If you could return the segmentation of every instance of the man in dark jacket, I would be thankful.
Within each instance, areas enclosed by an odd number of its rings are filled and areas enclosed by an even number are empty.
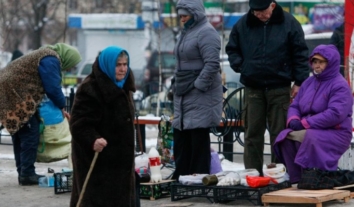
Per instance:
[[[344,70],[344,23],[343,23],[335,29],[332,35],[330,40],[330,44],[332,44],[336,46],[339,52],[340,56],[340,73],[341,73],[343,77],[345,77]]]
[[[264,140],[264,135],[267,125],[269,131],[271,144],[273,144],[274,140],[280,131],[285,128],[287,111],[291,98],[295,97],[301,84],[309,76],[308,59],[308,49],[305,42],[302,28],[298,21],[291,15],[283,10],[275,1],[269,0],[249,0],[250,10],[233,26],[226,49],[231,67],[238,73],[241,73],[241,83],[245,85],[245,110],[243,113],[243,117],[245,125],[245,141],[244,158],[245,168],[256,168],[262,175]],[[272,162],[275,162],[275,158],[272,152]],[[291,89],[291,82],[295,82],[294,83]]]

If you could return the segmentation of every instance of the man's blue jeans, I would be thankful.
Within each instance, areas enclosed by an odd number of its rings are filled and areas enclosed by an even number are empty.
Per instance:
[[[13,145],[17,171],[19,175],[25,177],[35,175],[35,168],[34,164],[36,160],[40,134],[39,133],[39,120],[36,115],[33,115],[25,125],[17,132],[12,136]]]

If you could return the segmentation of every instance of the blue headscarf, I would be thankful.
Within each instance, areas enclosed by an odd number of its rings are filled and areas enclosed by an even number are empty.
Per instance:
[[[130,71],[129,62],[129,55],[127,51],[122,48],[115,46],[110,46],[101,51],[99,55],[99,64],[101,71],[107,75],[119,88],[123,88],[125,82],[128,76]],[[128,58],[128,67],[126,75],[122,80],[118,81],[116,79],[116,71],[115,73],[117,60],[119,56],[123,51],[127,54]]]

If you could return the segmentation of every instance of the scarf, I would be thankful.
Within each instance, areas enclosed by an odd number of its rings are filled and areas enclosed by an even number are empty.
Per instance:
[[[82,59],[78,50],[74,47],[64,43],[58,43],[54,45],[49,45],[45,47],[52,49],[59,55],[61,62],[62,66],[61,69],[64,70],[68,70],[72,68],[78,64]]]
[[[194,19],[194,17],[193,17],[187,21],[184,25],[184,28],[187,29],[195,22]]]
[[[115,46],[110,46],[101,51],[98,61],[99,61],[99,66],[102,72],[106,74],[119,88],[123,88],[125,82],[128,76],[130,71],[129,62],[129,55],[125,49]],[[119,56],[123,50],[128,56],[128,68],[127,72],[125,76],[122,80],[118,81],[116,79],[116,66],[117,60]]]

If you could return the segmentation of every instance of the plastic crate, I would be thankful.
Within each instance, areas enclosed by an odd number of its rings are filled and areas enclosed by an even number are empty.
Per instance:
[[[59,194],[67,192],[71,192],[72,188],[72,172],[65,172],[63,173],[54,173],[54,192],[55,194]]]
[[[247,200],[254,204],[255,205],[262,205],[262,203],[261,199],[262,195],[266,193],[283,189],[291,187],[291,183],[288,181],[287,181],[277,184],[273,184],[263,187],[259,188],[255,188],[243,186],[242,185],[234,186],[221,186],[215,187],[215,195],[217,202],[223,202],[237,200]]]
[[[173,180],[164,180],[157,183],[140,183],[140,198],[150,198],[150,200],[154,200],[162,197],[169,196],[170,194],[170,185],[175,181]]]
[[[253,188],[240,185],[234,186],[215,186],[193,185],[185,185],[178,183],[173,183],[171,186],[171,201],[175,201],[188,198],[197,197],[203,197],[207,198],[210,202],[215,203],[226,202],[236,200],[247,200],[256,205],[262,205],[261,196],[266,193],[291,187],[291,183],[287,181],[285,182],[264,187],[260,188]]]
[[[178,183],[174,183],[172,184],[171,185],[171,201],[175,201],[188,198],[198,197],[202,197],[207,198],[211,203],[215,202],[215,199],[214,186],[194,185],[185,185]]]

